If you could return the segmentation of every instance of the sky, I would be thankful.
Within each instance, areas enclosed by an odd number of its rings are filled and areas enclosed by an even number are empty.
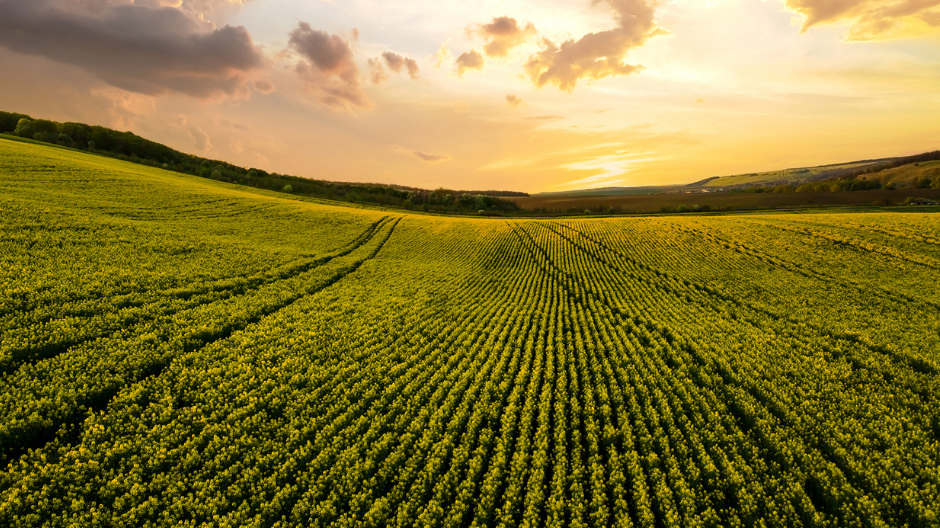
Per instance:
[[[437,0],[0,0],[0,110],[21,112],[39,118],[90,123],[130,131],[185,152],[273,172],[330,180],[390,183],[428,188],[548,192],[597,187],[681,184],[716,176],[911,154],[940,149],[940,0]]]

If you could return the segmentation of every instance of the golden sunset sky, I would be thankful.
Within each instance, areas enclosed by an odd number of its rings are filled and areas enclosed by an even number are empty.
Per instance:
[[[275,172],[333,180],[393,183],[431,188],[497,189],[539,192],[594,187],[687,183],[712,176],[911,154],[940,148],[940,0],[524,0],[467,2],[395,0],[0,0],[0,110],[24,112],[38,118],[78,121],[130,131],[190,153]]]

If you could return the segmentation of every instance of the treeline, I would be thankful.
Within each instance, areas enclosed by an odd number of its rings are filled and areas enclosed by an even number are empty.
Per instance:
[[[38,141],[91,152],[135,163],[236,184],[312,197],[341,201],[439,213],[497,214],[518,211],[518,205],[499,196],[526,196],[526,194],[506,191],[492,191],[480,192],[440,189],[432,191],[421,189],[387,185],[323,181],[268,172],[255,168],[245,168],[221,161],[208,159],[180,152],[161,144],[140,137],[132,133],[78,123],[60,123],[48,120],[34,119],[24,114],[0,112],[0,132]]]
[[[731,191],[738,193],[813,193],[866,191],[883,189],[888,190],[898,190],[898,185],[892,181],[885,184],[876,179],[871,180],[850,178],[851,179],[830,180],[797,184],[789,184],[770,186],[752,187]],[[928,177],[922,177],[904,186],[917,189],[940,188],[940,177],[932,179]]]
[[[881,182],[876,180],[854,179],[846,179],[842,180],[813,182],[801,184],[786,184],[770,186],[752,187],[730,191],[740,193],[809,193],[832,192],[850,192],[883,189]],[[883,188],[890,190],[895,188],[893,184],[889,184]]]

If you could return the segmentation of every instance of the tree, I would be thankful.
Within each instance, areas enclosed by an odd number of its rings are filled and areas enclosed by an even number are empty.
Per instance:
[[[19,121],[24,118],[30,119],[27,115],[0,111],[0,133],[12,133],[14,132]]]
[[[14,134],[21,137],[33,137],[35,133],[33,131],[33,121],[27,118],[21,118],[17,123]]]

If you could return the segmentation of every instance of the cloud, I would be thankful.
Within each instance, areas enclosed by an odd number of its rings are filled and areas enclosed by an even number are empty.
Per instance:
[[[802,31],[806,31],[815,25],[848,21],[851,25],[848,34],[849,40],[870,40],[885,36],[896,36],[899,29],[901,34],[917,32],[917,26],[940,26],[940,0],[784,0],[786,7],[804,17]]]
[[[534,24],[529,23],[523,28],[519,26],[516,19],[504,16],[502,17],[495,17],[491,23],[480,25],[474,28],[468,28],[468,34],[478,34],[487,41],[483,48],[484,53],[489,57],[499,58],[507,55],[511,49],[524,43],[537,34]]]
[[[381,54],[389,68],[396,73],[400,73],[404,67],[413,81],[420,79],[418,63],[414,59],[402,56],[389,51],[387,51]]]
[[[570,39],[558,45],[547,39],[542,40],[543,49],[531,57],[524,68],[532,81],[538,88],[550,83],[566,91],[572,91],[579,80],[584,78],[599,79],[610,76],[626,75],[640,71],[642,67],[624,63],[625,56],[630,50],[643,45],[651,37],[665,33],[654,21],[654,0],[606,0],[616,14],[617,28],[585,35],[579,40]]]
[[[478,70],[482,69],[484,62],[483,56],[473,48],[471,50],[460,55],[456,60],[458,75],[462,75],[468,70]]]
[[[402,152],[420,159],[421,160],[428,163],[438,163],[452,160],[451,156],[438,154],[431,154],[397,145],[393,145],[394,148]]]
[[[250,0],[69,0],[73,6],[93,12],[101,12],[108,8],[120,5],[134,4],[147,7],[171,7],[180,9],[186,12],[204,16],[228,8],[243,5]]]
[[[102,118],[105,113],[112,127],[121,130],[129,130],[137,128],[146,115],[151,113],[156,109],[153,97],[145,95],[131,93],[123,90],[107,86],[90,88],[89,92],[93,96],[107,102],[107,108],[95,116],[96,120]]]
[[[538,116],[534,116],[526,117],[525,120],[546,121],[552,121],[566,119],[562,116],[556,115],[540,115]]]
[[[506,100],[508,105],[513,108],[517,107],[522,103],[522,99],[513,94],[506,96]]]
[[[368,60],[371,78],[374,84],[379,84],[390,78],[384,69],[384,65],[397,74],[405,70],[407,71],[412,80],[420,80],[419,67],[416,60],[386,50],[380,57]]]
[[[380,84],[388,79],[389,77],[383,66],[382,60],[379,58],[370,58],[367,62],[370,72],[371,81],[375,84]]]
[[[443,64],[448,63],[454,58],[449,48],[450,39],[449,39],[443,43],[436,54],[437,61],[436,64],[436,68],[441,68]]]
[[[240,6],[246,4],[249,0],[137,0],[133,2],[139,5],[155,4],[164,7],[177,7],[204,17],[221,11],[225,9]],[[84,0],[93,3],[101,3],[103,0]],[[118,0],[117,2],[110,0],[114,3],[131,3]]]
[[[250,131],[250,127],[227,118],[220,119],[220,124],[225,127],[243,131]]]
[[[931,11],[920,14],[920,18],[927,24],[932,27],[936,27],[940,26],[940,12]]]
[[[297,27],[290,33],[289,46],[304,58],[295,66],[295,71],[305,82],[313,94],[324,104],[331,108],[339,110],[349,110],[369,108],[373,105],[360,86],[360,71],[353,58],[353,53],[347,41],[338,35],[331,35],[323,31],[312,29],[308,23],[300,22]]]
[[[189,128],[189,134],[195,147],[202,152],[210,152],[213,148],[209,135],[204,130],[195,125]]]
[[[108,84],[127,91],[153,96],[171,93],[179,93],[203,99],[227,96],[244,97],[250,93],[247,87],[249,73],[264,66],[264,57],[245,28],[226,26],[220,29],[194,15],[192,2],[162,2],[155,0],[134,3],[103,0],[0,0],[0,45],[17,52],[46,58],[83,69]],[[171,3],[179,5],[167,7]]]
[[[253,88],[259,93],[264,94],[268,94],[273,93],[276,89],[275,85],[269,80],[265,79],[260,79],[253,82]]]

